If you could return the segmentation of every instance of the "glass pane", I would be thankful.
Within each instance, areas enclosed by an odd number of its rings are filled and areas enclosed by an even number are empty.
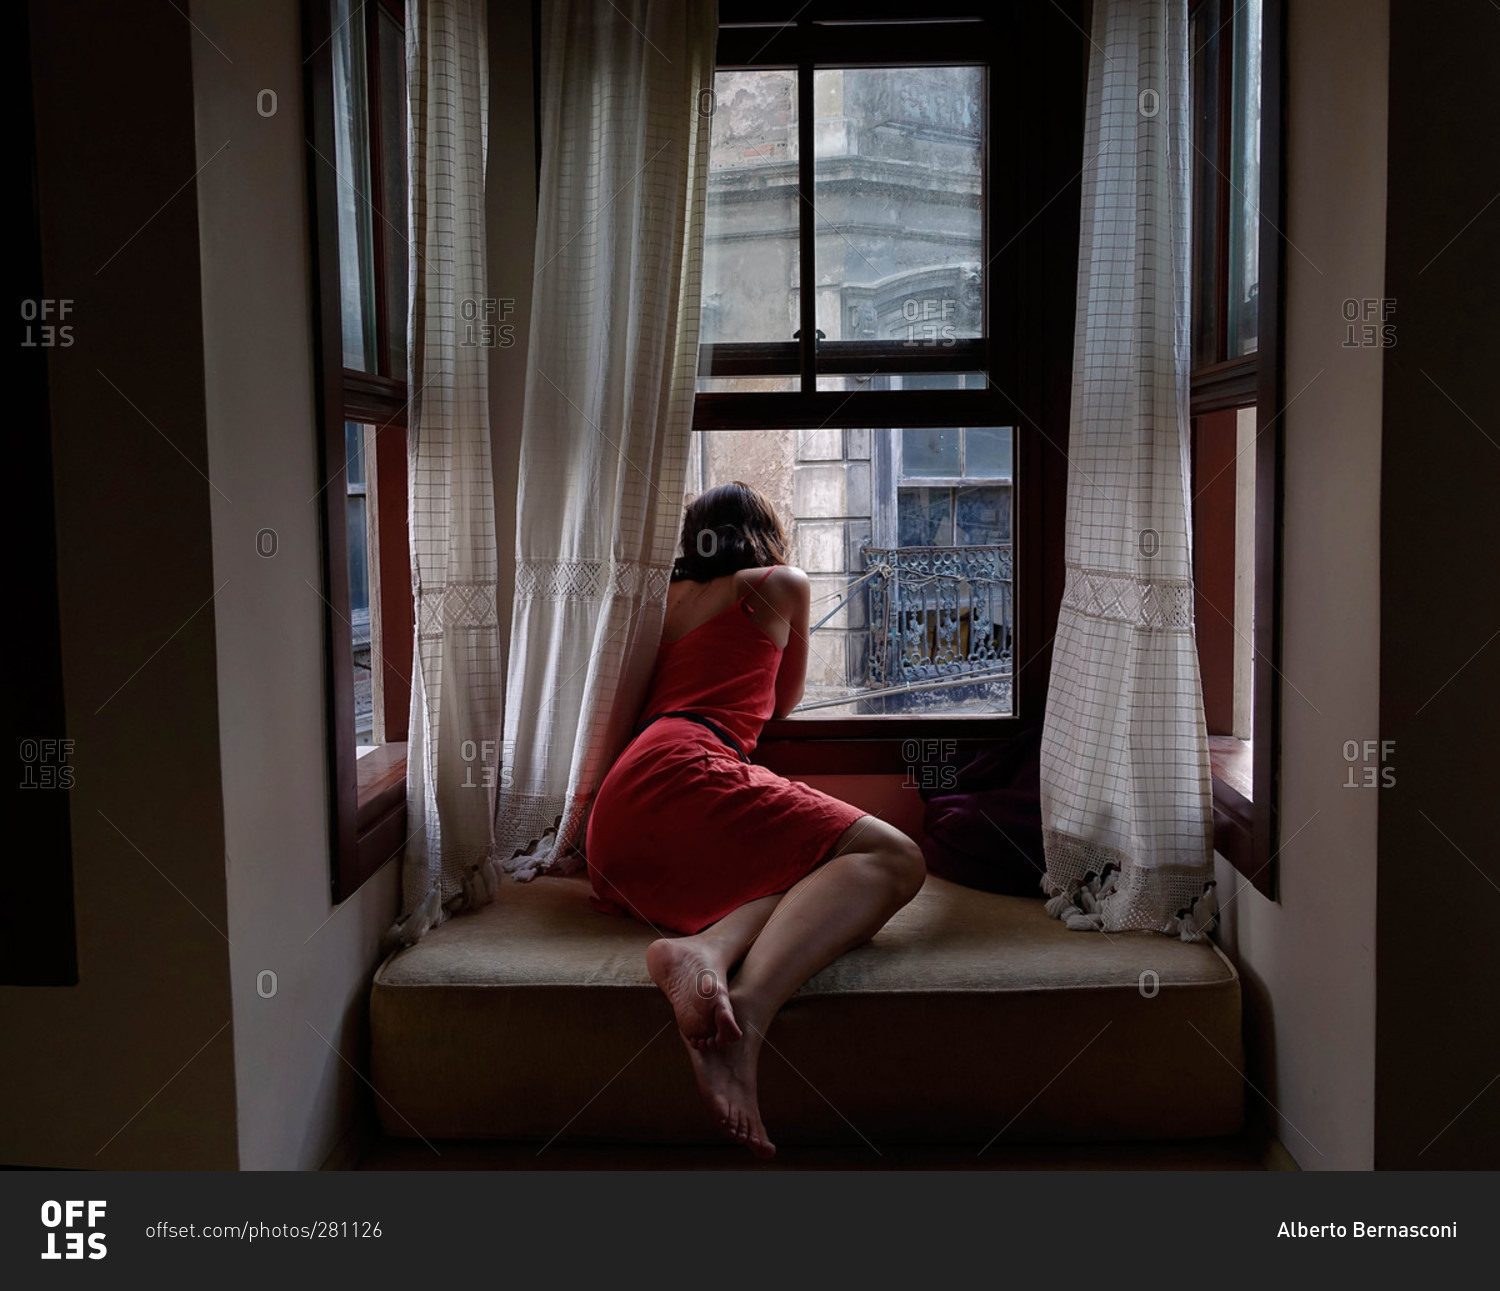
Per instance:
[[[794,392],[800,389],[800,381],[796,376],[722,377],[700,376],[697,380],[696,389],[697,393]]]
[[[957,489],[954,515],[955,525],[955,546],[982,546],[1008,543],[1010,539],[1011,490],[1007,485]]]
[[[1219,149],[1219,30],[1221,21],[1219,0],[1203,0],[1191,14],[1189,23],[1192,135],[1194,150],[1191,167],[1192,207],[1192,360],[1194,367],[1219,361],[1220,338],[1218,332],[1217,310],[1219,291],[1217,221],[1220,174],[1217,160]]]
[[[1257,409],[1252,406],[1236,410],[1235,497],[1235,587],[1233,617],[1235,632],[1233,706],[1233,735],[1248,741],[1253,733],[1254,624],[1255,584],[1255,485]],[[1243,790],[1247,797],[1253,797],[1250,787]]]
[[[937,345],[982,335],[982,111],[985,72],[978,67],[820,69],[815,74],[817,321],[829,340],[892,340]]]
[[[368,616],[369,604],[369,578],[367,544],[366,509],[367,499],[361,494],[352,494],[347,497],[351,611],[363,610]],[[368,621],[366,620],[366,643],[368,640]]]
[[[356,423],[346,423],[345,427],[346,445],[346,488],[351,492],[363,492],[366,483],[364,445],[364,427]]]
[[[1228,260],[1229,283],[1228,342],[1230,358],[1257,350],[1258,247],[1259,225],[1262,0],[1244,0],[1234,22],[1234,113],[1231,147],[1231,183]]]
[[[985,389],[987,382],[983,372],[966,373],[911,373],[890,376],[891,388],[909,390],[934,390]]]
[[[350,596],[350,618],[352,642],[356,737],[359,742],[366,742],[372,728],[373,705],[372,700],[369,568],[367,538],[367,499],[363,494],[347,496]]]
[[[817,376],[816,387],[817,391],[850,392],[860,392],[897,388],[891,383],[894,379],[887,375],[876,372],[856,374],[844,374],[829,376]]]
[[[382,203],[385,223],[386,283],[389,338],[388,374],[405,380],[407,360],[407,298],[409,259],[409,227],[407,207],[405,114],[405,62],[404,33],[399,23],[381,8],[378,20],[381,107]]]
[[[960,448],[961,431],[957,428],[910,428],[902,430],[901,478],[958,478],[961,473]]]
[[[921,546],[953,546],[952,490],[945,488],[902,488],[897,491],[897,525],[898,545],[902,547]]]
[[[895,472],[902,433],[894,430],[819,427],[806,429],[693,432],[688,462],[686,497],[736,479],[758,488],[773,503],[791,540],[791,560],[810,576],[812,604],[806,689],[797,718],[938,713],[1011,713],[1013,649],[1009,485],[998,483],[962,487],[899,483]]]
[[[351,20],[351,0],[332,0],[334,83],[335,168],[337,172],[338,228],[344,366],[361,371],[375,371],[375,312],[365,32],[363,21]]]
[[[716,74],[704,254],[700,343],[788,341],[798,329],[798,229],[796,73],[790,70],[720,72]]]
[[[1012,427],[985,428],[970,428],[965,431],[965,449],[964,474],[967,479],[1012,479]]]
[[[370,427],[357,423],[345,423],[346,470],[345,478],[349,590],[349,618],[351,630],[356,740],[364,744],[373,737],[373,683],[371,665],[371,581],[372,577],[367,489],[365,437]]]

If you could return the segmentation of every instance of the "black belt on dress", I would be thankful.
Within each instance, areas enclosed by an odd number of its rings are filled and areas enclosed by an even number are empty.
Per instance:
[[[719,723],[701,714],[688,711],[667,711],[655,714],[641,723],[634,732],[634,736],[638,736],[651,724],[665,718],[681,718],[697,723],[714,733],[720,740],[736,754],[739,760],[748,764],[750,760],[735,737]]]

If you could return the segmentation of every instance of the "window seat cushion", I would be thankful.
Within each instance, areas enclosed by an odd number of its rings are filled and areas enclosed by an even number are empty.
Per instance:
[[[1234,968],[1216,947],[1154,935],[1074,933],[1046,914],[1039,899],[985,894],[930,876],[921,894],[871,942],[838,960],[802,987],[771,1026],[762,1062],[762,1107],[777,1143],[972,1142],[977,1150],[1003,1129],[1005,1141],[1194,1137],[1234,1133],[1242,1119],[1240,985]],[[372,1075],[383,1129],[393,1136],[708,1142],[718,1137],[701,1108],[668,1005],[645,974],[644,950],[655,935],[648,926],[592,910],[585,878],[547,878],[503,886],[497,902],[438,927],[379,967],[372,990]]]

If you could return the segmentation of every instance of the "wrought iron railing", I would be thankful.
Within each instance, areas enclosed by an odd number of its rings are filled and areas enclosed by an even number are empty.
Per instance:
[[[913,688],[1011,677],[1014,667],[1013,604],[1013,552],[1010,544],[984,546],[864,548],[869,631],[868,682],[872,689]]]

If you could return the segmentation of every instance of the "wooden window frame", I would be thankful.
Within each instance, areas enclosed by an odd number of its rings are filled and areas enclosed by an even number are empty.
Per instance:
[[[796,392],[702,392],[695,397],[696,430],[1013,426],[1012,523],[1016,554],[1013,591],[1016,634],[1013,713],[993,716],[870,716],[778,719],[768,723],[756,758],[781,773],[903,773],[915,759],[984,745],[1041,723],[1050,669],[1050,650],[1062,594],[1067,429],[1078,227],[1076,157],[1081,154],[1087,44],[1076,37],[1085,5],[984,7],[971,4],[814,0],[805,5],[720,0],[719,69],[796,69],[798,83],[799,246],[816,246],[814,205],[815,117],[807,110],[815,67],[978,65],[987,67],[983,152],[983,337],[923,348],[877,341],[819,342],[815,326],[816,266],[812,254],[800,254],[800,329],[794,341],[701,346],[700,376],[790,375],[800,378]],[[983,371],[989,378],[983,389],[818,391],[818,376],[870,374]],[[996,68],[1005,72],[1004,101],[1030,103],[1028,113],[1048,118],[1044,127],[1019,130],[993,108]],[[1073,146],[1061,174],[1047,149],[1060,132]],[[1016,60],[1014,50],[1045,39],[1050,57]],[[1051,309],[1051,328],[1040,325],[1044,306]]]
[[[365,23],[374,302],[376,318],[376,372],[344,368],[337,204],[341,179],[335,169],[333,27],[329,0],[303,0],[304,78],[312,263],[314,361],[322,541],[327,758],[329,784],[332,900],[342,902],[399,851],[405,840],[406,747],[413,638],[413,614],[407,522],[407,375],[390,371],[390,333],[405,322],[392,317],[387,292],[389,255],[403,253],[385,211],[379,163],[383,153],[378,33],[382,13],[404,27],[404,0],[374,0],[358,8],[351,21]],[[365,472],[374,489],[373,528],[379,538],[369,556],[371,591],[372,679],[382,692],[385,742],[362,758],[356,753],[345,473],[345,423],[374,425]]]
[[[1215,847],[1251,885],[1270,899],[1276,899],[1279,814],[1280,677],[1282,536],[1284,345],[1282,314],[1285,262],[1281,229],[1284,225],[1285,51],[1285,0],[1262,0],[1259,229],[1258,242],[1257,350],[1253,355],[1227,357],[1228,233],[1233,31],[1244,15],[1236,6],[1220,33],[1218,76],[1219,134],[1214,159],[1219,197],[1215,238],[1218,354],[1192,371],[1190,410],[1193,421],[1195,497],[1198,491],[1196,451],[1200,416],[1252,406],[1256,408],[1254,527],[1254,603],[1251,797],[1244,796],[1216,766],[1213,781]],[[1194,507],[1195,564],[1207,545],[1197,541],[1201,513]],[[1195,568],[1195,587],[1204,581]],[[1201,0],[1190,0],[1191,14]]]

